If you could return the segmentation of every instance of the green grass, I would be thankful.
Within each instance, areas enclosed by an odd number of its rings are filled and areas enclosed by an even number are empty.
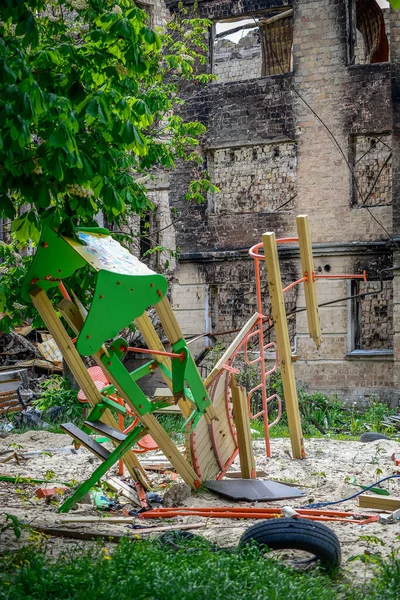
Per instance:
[[[88,550],[74,548],[53,559],[44,551],[32,546],[24,548],[15,553],[5,554],[0,558],[0,598],[6,600],[51,600],[55,599],[98,600],[224,600],[279,600],[285,598],[292,600],[349,600],[355,597],[359,600],[398,600],[400,581],[400,559],[393,554],[388,563],[382,562],[373,568],[377,569],[372,581],[362,586],[345,582],[337,573],[334,578],[317,571],[300,573],[264,557],[253,547],[231,553],[213,552],[206,543],[192,542],[179,551],[160,547],[159,542],[123,540],[111,553],[99,546]]]

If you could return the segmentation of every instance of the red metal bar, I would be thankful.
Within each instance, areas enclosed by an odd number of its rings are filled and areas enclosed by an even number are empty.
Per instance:
[[[188,507],[184,508],[161,508],[148,511],[139,514],[139,518],[171,518],[179,516],[197,516],[209,518],[235,518],[266,519],[282,517],[282,509],[279,507],[269,508],[245,507]],[[303,518],[320,521],[355,522],[359,525],[378,521],[378,515],[361,515],[357,513],[348,512],[305,509],[296,509],[299,518]]]
[[[287,286],[282,290],[284,293],[295,286],[303,282],[308,282],[309,280],[308,276],[305,276],[295,281]]]
[[[160,351],[141,348],[132,347],[128,347],[124,349],[124,352],[129,352],[127,351],[146,354],[148,354],[160,356],[164,356],[174,358],[179,358],[182,362],[184,359],[184,354],[183,352],[179,354],[164,351]]]
[[[71,298],[63,282],[61,281],[59,281],[58,287],[64,299],[71,301]]]
[[[365,282],[367,282],[367,277],[366,272],[364,269],[363,274],[355,274],[341,275],[337,274],[327,275],[317,275],[313,272],[313,278],[314,280],[319,279],[361,279]]]

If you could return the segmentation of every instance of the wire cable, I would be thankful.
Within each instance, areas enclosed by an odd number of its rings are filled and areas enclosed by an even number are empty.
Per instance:
[[[339,504],[351,500],[355,498],[381,483],[385,481],[390,479],[399,478],[400,474],[392,474],[394,475],[387,476],[372,484],[364,488],[360,491],[346,498],[336,501],[315,503],[300,507],[306,509],[319,508]]]
[[[301,94],[293,83],[289,79],[285,79],[285,81],[291,90],[304,104],[323,127],[334,143],[346,164],[350,172],[360,198],[361,200],[363,196],[359,184],[353,168],[339,142],[329,127]],[[390,153],[372,185],[365,199],[361,203],[366,209],[370,215],[383,230],[396,248],[396,249],[400,249],[400,247],[394,238],[380,220],[374,215],[369,207],[364,204],[370,196],[384,168],[391,157],[391,153]],[[277,55],[273,46],[266,35],[263,36],[272,53],[283,75],[286,72],[283,67]]]

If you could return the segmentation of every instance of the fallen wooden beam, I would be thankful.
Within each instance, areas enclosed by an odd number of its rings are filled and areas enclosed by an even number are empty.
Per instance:
[[[236,478],[240,479],[244,478],[241,471],[230,471],[225,474],[225,477],[230,478],[236,479]],[[265,471],[261,470],[257,470],[255,474],[257,479],[258,478],[267,477],[267,473]]]
[[[256,479],[256,468],[250,429],[250,421],[248,413],[246,390],[241,386],[237,384],[236,379],[232,376],[231,382],[232,400],[239,452],[241,470],[244,479]]]
[[[359,506],[365,508],[372,508],[376,510],[394,511],[400,508],[400,497],[388,496],[372,496],[365,494],[361,494],[359,497]]]
[[[188,524],[167,526],[155,527],[148,527],[141,529],[133,530],[123,533],[106,533],[95,531],[85,531],[52,527],[36,526],[31,528],[35,531],[53,537],[62,537],[72,539],[84,540],[101,539],[111,543],[117,543],[123,538],[135,536],[139,536],[143,534],[149,534],[169,531],[195,529],[206,527],[206,523],[196,523],[194,524]],[[98,519],[99,524],[105,521],[105,519]]]
[[[112,490],[129,500],[138,506],[141,506],[136,491],[134,490],[128,485],[125,482],[121,481],[114,477],[110,477],[105,482],[110,488]]]

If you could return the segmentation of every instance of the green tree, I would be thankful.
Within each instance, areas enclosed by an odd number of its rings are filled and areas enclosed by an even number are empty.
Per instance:
[[[0,11],[0,215],[12,221],[12,231],[19,242],[38,241],[43,220],[65,233],[73,234],[73,224],[91,224],[96,214],[101,210],[109,221],[118,222],[124,214],[144,211],[149,205],[142,177],[156,167],[172,169],[177,158],[200,163],[201,159],[195,149],[204,128],[199,122],[184,122],[177,110],[182,102],[178,85],[182,79],[193,80],[197,85],[207,80],[207,76],[194,74],[193,65],[196,60],[204,60],[205,38],[208,22],[200,19],[187,20],[180,15],[174,19],[164,33],[157,33],[150,28],[148,15],[129,0],[54,0],[2,0]],[[211,184],[201,168],[195,168],[197,175],[189,187],[187,197],[200,201]]]

